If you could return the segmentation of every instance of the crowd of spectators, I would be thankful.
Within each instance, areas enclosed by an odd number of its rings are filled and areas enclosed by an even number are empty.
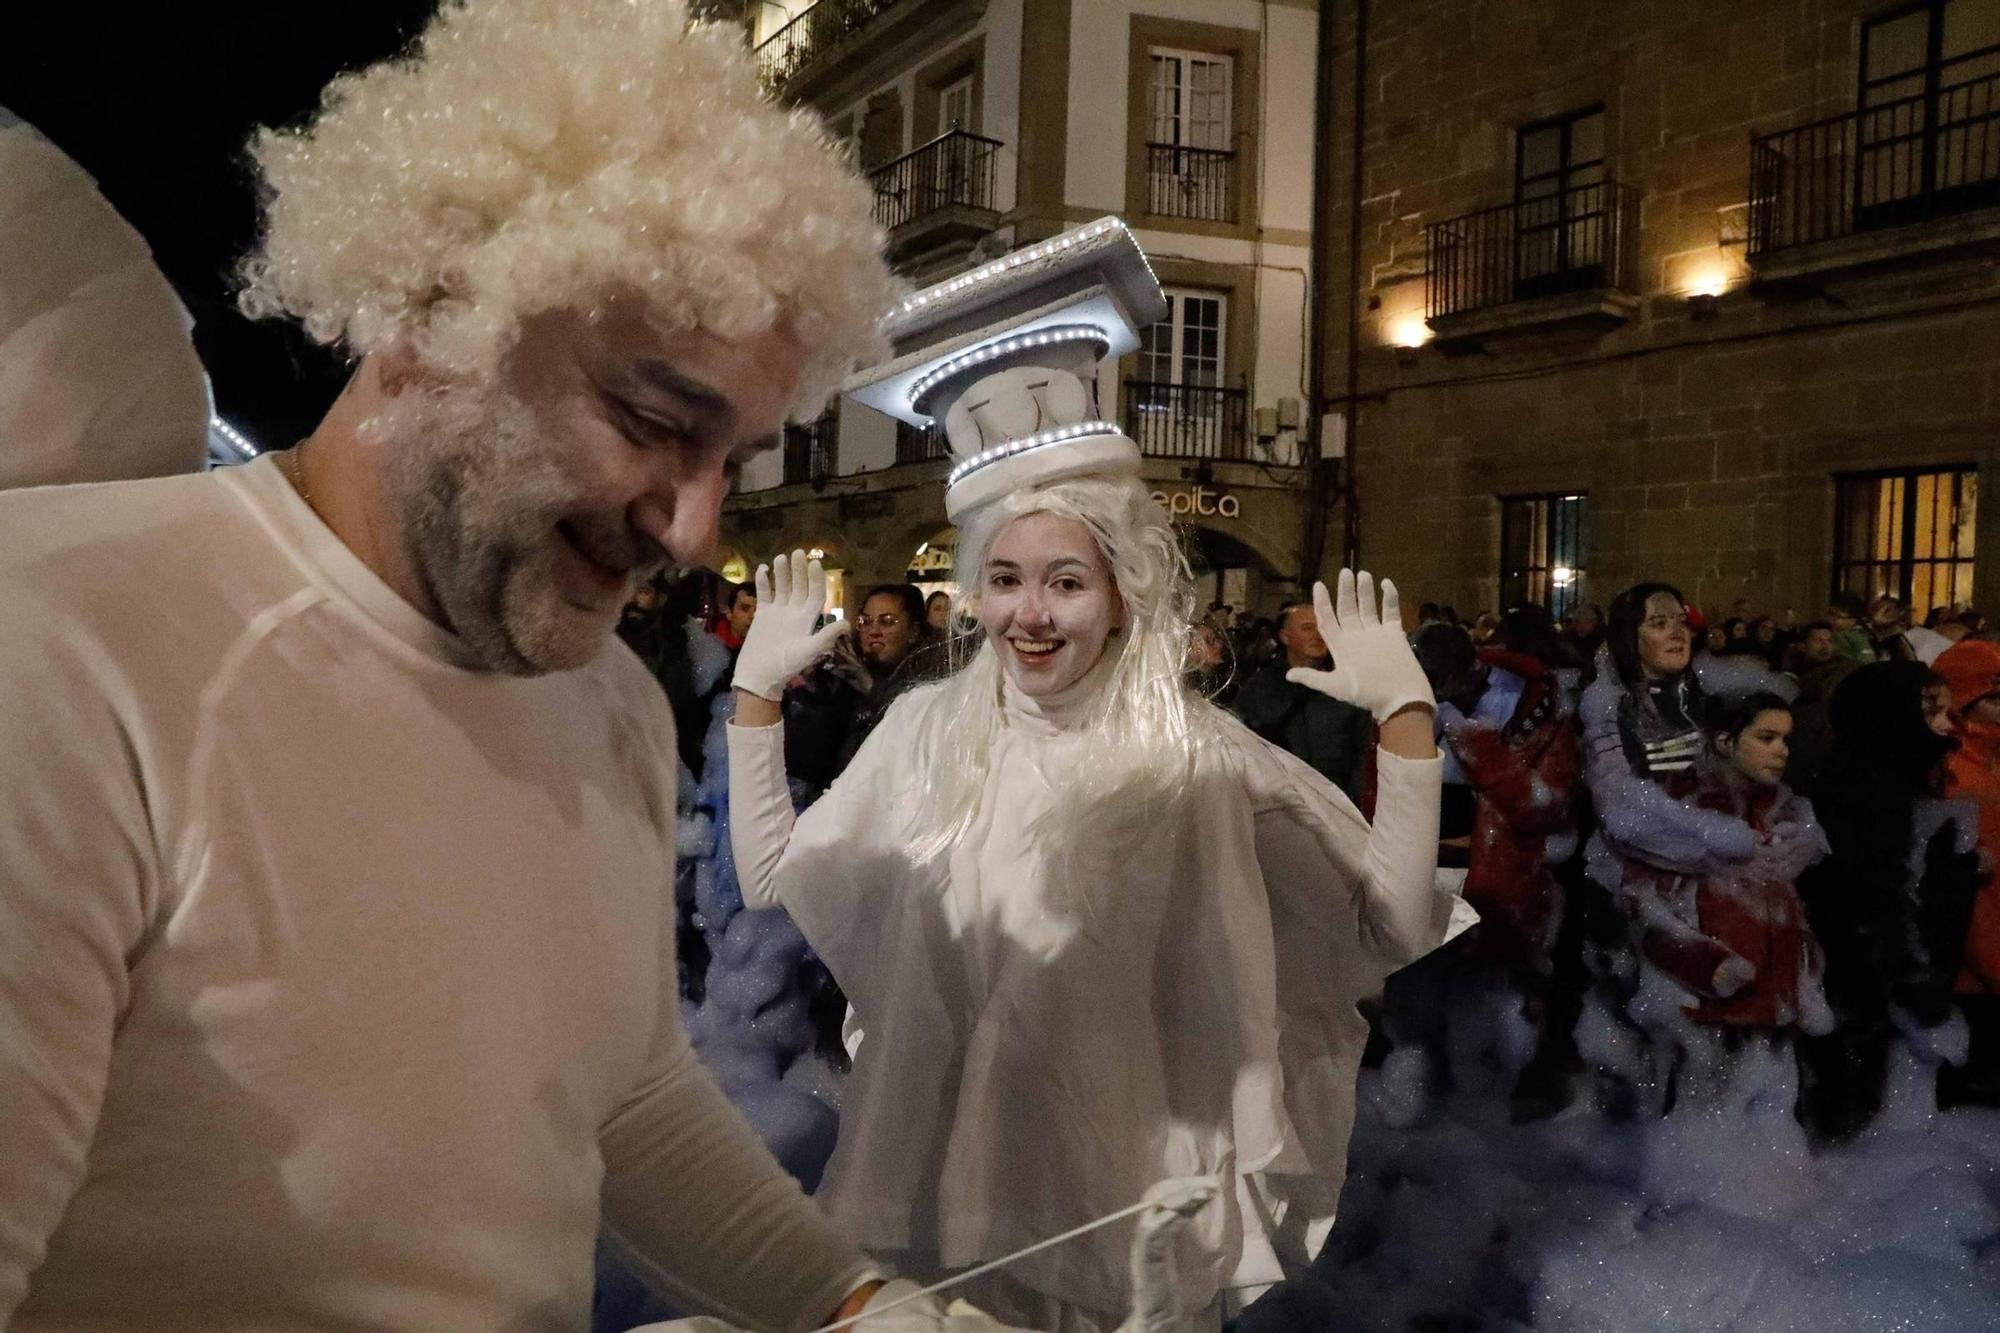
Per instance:
[[[1412,638],[1438,697],[1438,740],[1447,765],[1439,864],[1461,871],[1482,926],[1392,983],[1389,1039],[1416,1041],[1432,1052],[1433,1078],[1450,1081],[1446,1014],[1469,977],[1510,988],[1533,1035],[1517,1070],[1512,1109],[1520,1119],[1552,1114],[1586,1093],[1615,1115],[1711,1096],[1748,1040],[1783,1042],[1796,1054],[1799,1118],[1817,1143],[1846,1141],[1878,1114],[1898,1051],[1931,1067],[1939,1106],[2000,1103],[2000,681],[2000,648],[1975,610],[1939,608],[1915,624],[1898,598],[1838,595],[1811,621],[1761,615],[1744,602],[1707,616],[1666,583],[1627,588],[1608,608],[1579,603],[1560,624],[1532,604],[1465,618],[1448,605],[1420,605]],[[1267,621],[1218,605],[1192,630],[1189,681],[1265,738],[1303,757],[1367,809],[1368,720],[1338,717],[1284,679],[1289,667],[1328,665],[1308,605],[1292,604]],[[1637,1070],[1593,1067],[1577,1051],[1577,1019],[1593,1001],[1615,1015],[1641,1053]]]
[[[1761,616],[1743,602],[1707,616],[1667,583],[1639,583],[1602,608],[1578,603],[1559,623],[1533,604],[1464,618],[1449,605],[1420,605],[1412,641],[1437,694],[1437,736],[1446,767],[1439,864],[1463,876],[1483,924],[1394,982],[1383,1041],[1416,1041],[1431,1052],[1432,1077],[1451,1080],[1448,1012],[1469,979],[1511,992],[1533,1037],[1518,1059],[1511,1110],[1521,1119],[1550,1115],[1586,1096],[1615,1116],[1664,1111],[1707,1094],[1748,1040],[1785,1043],[1796,1055],[1799,1118],[1818,1143],[1857,1135],[1879,1110],[1897,1051],[1932,1065],[1939,1106],[2000,1104],[2000,644],[1972,610],[1936,610],[1915,625],[1896,598],[1838,596],[1813,620]],[[1266,739],[1305,760],[1365,812],[1371,804],[1373,725],[1369,715],[1288,680],[1289,670],[1332,665],[1310,602],[1287,602],[1267,618],[1217,603],[1189,630],[1188,684]],[[867,590],[838,649],[790,685],[785,700],[788,769],[802,805],[829,786],[898,694],[952,669],[956,624],[949,596],[888,583]],[[672,695],[689,768],[699,777],[703,736],[729,676],[697,695],[685,665],[691,635],[733,655],[756,612],[755,591],[700,572],[641,591],[623,633]],[[1613,1013],[1644,1056],[1635,1070],[1594,1067],[1577,1049],[1578,1019],[1593,1002]],[[828,1051],[837,1051],[838,992],[816,977]]]

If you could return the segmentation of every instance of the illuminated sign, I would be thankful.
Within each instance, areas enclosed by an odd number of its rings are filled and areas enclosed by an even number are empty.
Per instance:
[[[1217,517],[1231,520],[1240,517],[1240,503],[1235,495],[1198,485],[1190,490],[1154,491],[1151,497],[1174,517]]]

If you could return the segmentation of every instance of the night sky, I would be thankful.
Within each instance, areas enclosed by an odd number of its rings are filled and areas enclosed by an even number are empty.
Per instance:
[[[332,74],[372,63],[407,46],[435,6],[435,0],[177,0],[116,6],[25,2],[0,8],[0,103],[41,131],[95,176],[104,194],[149,241],[158,261],[196,318],[195,343],[212,376],[220,412],[265,447],[282,447],[310,431],[346,375],[338,359],[281,324],[248,322],[234,309],[229,274],[254,236],[255,198],[243,148],[255,125],[296,123],[310,112]]]

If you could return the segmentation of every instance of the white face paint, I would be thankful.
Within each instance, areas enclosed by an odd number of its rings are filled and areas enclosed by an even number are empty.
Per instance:
[[[1083,677],[1100,660],[1111,632],[1123,626],[1123,604],[1111,572],[1087,526],[1076,520],[1041,511],[1012,519],[995,537],[980,573],[979,618],[1013,685],[1030,698],[1058,693]]]

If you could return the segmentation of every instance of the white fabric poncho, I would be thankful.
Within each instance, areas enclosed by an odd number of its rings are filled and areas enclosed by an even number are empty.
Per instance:
[[[1236,1196],[1205,1214],[1181,1262],[1183,1309],[1201,1310],[1222,1285],[1277,1281],[1279,1260],[1304,1262],[1332,1224],[1353,1116],[1354,1079],[1367,1029],[1354,1006],[1390,972],[1469,924],[1473,914],[1434,878],[1441,760],[1409,761],[1382,752],[1375,828],[1322,776],[1217,710],[1204,708],[1197,779],[1185,802],[1136,845],[1107,849],[1077,894],[1035,842],[1036,820],[1063,798],[1064,774],[1091,759],[1084,719],[1098,671],[1060,698],[1035,702],[1010,691],[974,829],[946,858],[917,863],[910,814],[922,775],[910,759],[934,694],[923,690],[898,701],[830,792],[794,822],[782,769],[782,727],[729,727],[733,841],[747,900],[788,910],[846,992],[865,1035],[843,1094],[841,1137],[818,1198],[857,1241],[917,1272],[966,1268],[1131,1204],[1163,1177],[1234,1173]],[[1128,1223],[1011,1265],[1013,1280],[1117,1322],[1128,1300]]]

